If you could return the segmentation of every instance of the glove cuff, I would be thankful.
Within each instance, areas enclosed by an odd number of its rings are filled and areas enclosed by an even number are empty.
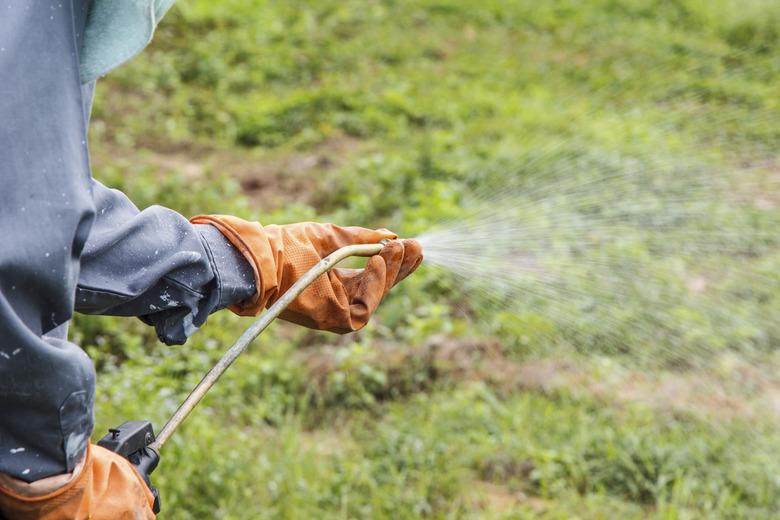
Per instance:
[[[81,465],[75,469],[70,479],[63,485],[51,490],[50,485],[44,485],[42,489],[37,489],[39,481],[29,484],[22,481],[4,479],[0,488],[0,517],[21,520],[74,518],[82,508],[82,503],[85,489],[90,486],[92,457],[89,444]]]
[[[191,218],[190,222],[194,224],[209,224],[217,228],[239,251],[252,267],[255,280],[256,292],[252,297],[227,307],[238,316],[256,316],[261,312],[278,288],[278,281],[277,270],[280,265],[276,260],[274,252],[265,230],[258,222],[252,222],[228,215],[198,215]]]
[[[15,489],[9,489],[5,483],[0,488],[0,517],[18,520],[62,520],[80,518],[89,518],[97,520],[113,520],[119,518],[127,518],[132,511],[135,519],[153,520],[152,506],[154,497],[141,476],[127,460],[116,454],[98,446],[88,445],[84,461],[79,473],[74,475],[66,484],[45,494],[35,494],[35,489],[27,489],[22,485],[12,485]],[[24,485],[35,487],[36,483]]]
[[[71,474],[57,475],[29,483],[4,475],[0,476],[0,511],[5,510],[11,500],[23,503],[31,503],[53,499],[77,486],[84,480],[87,473],[86,469],[91,462],[91,449],[88,444],[83,461],[79,463]],[[62,485],[56,485],[59,481]]]

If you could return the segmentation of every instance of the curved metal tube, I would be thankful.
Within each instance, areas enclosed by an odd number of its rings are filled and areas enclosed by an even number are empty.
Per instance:
[[[271,306],[252,323],[249,327],[209,371],[187,397],[160,431],[156,440],[149,446],[158,452],[173,433],[232,363],[242,354],[253,340],[298,296],[317,278],[331,269],[339,262],[351,256],[372,256],[380,252],[385,243],[367,244],[350,245],[337,250],[321,260],[301,277]]]

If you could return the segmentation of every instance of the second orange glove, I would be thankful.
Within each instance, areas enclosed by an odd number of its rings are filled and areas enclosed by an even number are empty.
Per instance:
[[[20,520],[152,520],[156,517],[152,510],[154,497],[144,481],[129,461],[114,453],[97,445],[88,445],[83,465],[77,473],[64,480],[69,475],[58,475],[28,484],[7,476],[0,477],[0,518]]]

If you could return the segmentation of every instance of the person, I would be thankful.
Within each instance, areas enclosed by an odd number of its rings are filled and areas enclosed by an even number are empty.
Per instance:
[[[68,321],[75,312],[141,317],[166,344],[181,344],[199,328],[210,314],[226,307],[241,315],[255,315],[278,298],[305,271],[323,256],[344,245],[398,238],[389,231],[311,223],[273,226],[226,215],[201,215],[188,219],[169,209],[155,205],[140,212],[125,195],[91,179],[86,133],[96,77],[126,60],[145,45],[171,1],[67,0],[60,2],[9,2],[0,16],[0,226],[0,424],[0,515],[8,519],[153,519],[151,491],[129,461],[92,443],[95,371],[86,353],[67,339]],[[423,256],[418,242],[392,240],[360,270],[335,269],[319,278],[283,313],[283,318],[307,327],[344,333],[362,328],[389,289],[417,268]]]

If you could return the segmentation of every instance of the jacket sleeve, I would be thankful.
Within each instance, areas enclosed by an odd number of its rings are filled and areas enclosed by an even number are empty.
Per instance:
[[[65,324],[72,316],[79,271],[79,259],[95,216],[86,144],[85,101],[78,75],[78,37],[84,24],[87,2],[74,0],[52,7],[48,4],[8,2],[0,19],[0,233],[4,243],[0,248],[0,472],[27,482],[57,474],[70,472],[83,457],[92,428],[95,375],[92,364],[85,352],[65,339]]]
[[[144,322],[154,326],[160,339],[168,344],[181,344],[201,326],[212,312],[247,299],[256,292],[252,267],[224,236],[211,225],[194,225],[175,211],[158,206],[139,211],[123,193],[106,187],[95,181],[92,188],[96,217],[81,258],[81,271],[76,294],[76,310],[83,313],[140,317]]]

